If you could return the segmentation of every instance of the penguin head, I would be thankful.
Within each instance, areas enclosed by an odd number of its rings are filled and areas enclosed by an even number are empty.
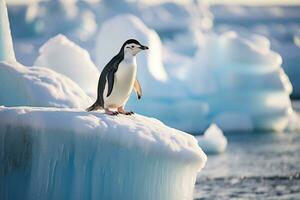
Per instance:
[[[134,56],[138,53],[143,50],[147,50],[148,48],[148,47],[141,44],[136,40],[134,39],[130,39],[126,41],[123,45],[121,50],[123,50],[125,54],[129,54],[133,56]]]

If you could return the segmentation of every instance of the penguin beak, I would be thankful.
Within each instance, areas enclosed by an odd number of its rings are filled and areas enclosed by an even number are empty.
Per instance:
[[[146,46],[141,45],[139,48],[143,50],[145,50],[150,49]]]

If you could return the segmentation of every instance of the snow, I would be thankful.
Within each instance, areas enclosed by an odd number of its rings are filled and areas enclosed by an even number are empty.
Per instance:
[[[110,19],[118,15],[130,14],[134,15],[138,17],[150,27],[162,34],[171,33],[176,33],[184,30],[191,25],[195,25],[202,30],[209,30],[212,26],[212,15],[209,10],[208,5],[202,1],[198,0],[190,2],[183,3],[170,2],[162,3],[154,5],[150,5],[144,2],[140,1],[116,0],[103,0],[98,3],[94,4],[91,8],[97,16],[97,20],[100,22]]]
[[[293,111],[290,115],[290,117],[288,125],[286,129],[287,131],[292,132],[296,130],[300,130],[300,119],[299,110],[295,110],[297,111]]]
[[[83,1],[77,2],[77,1],[54,0],[56,1],[41,1],[33,3],[27,5],[23,15],[17,15],[13,16],[18,23],[22,27],[14,26],[14,30],[23,31],[23,36],[29,35],[42,36],[52,36],[56,34],[63,33],[69,33],[75,38],[80,41],[85,41],[89,39],[95,32],[97,28],[96,19],[95,15],[92,11],[88,10],[84,7],[80,6]],[[18,35],[22,37],[22,33]],[[24,27],[26,28],[24,31]]]
[[[0,62],[0,88],[1,92],[0,97],[0,105],[11,106],[45,106],[58,107],[81,108],[87,108],[92,102],[90,98],[85,93],[77,84],[65,76],[49,69],[41,67],[28,67],[16,62]]]
[[[223,134],[222,130],[215,124],[211,124],[207,130],[205,131],[203,136],[200,136],[196,137],[198,141],[199,145],[203,150],[205,153],[210,154],[216,154],[221,153],[225,151],[227,146],[227,139]]]
[[[299,14],[299,6],[277,6],[273,5],[265,6],[243,6],[237,5],[227,6],[221,5],[223,6],[213,6],[211,9],[214,14],[215,24],[216,24],[215,29],[218,32],[222,32],[230,30],[234,30],[239,33],[244,32],[250,32],[263,35],[269,39],[272,45],[272,49],[279,53],[282,56],[283,62],[282,66],[291,81],[293,88],[292,98],[300,98],[300,90],[298,78],[300,75],[299,65],[300,49],[297,45],[297,35],[300,35]]]
[[[65,75],[71,79],[79,85],[84,91],[92,96],[96,96],[97,89],[97,85],[100,74],[97,68],[91,59],[88,52],[80,47],[76,44],[63,35],[60,34],[48,40],[39,50],[39,55],[34,64],[36,66],[46,67]]]
[[[212,15],[209,10],[207,5],[200,1],[194,1],[190,3],[180,4],[173,2],[169,2],[151,6],[142,10],[140,16],[147,25],[151,27],[160,32],[167,31],[181,31],[187,28],[192,25],[202,30],[209,30],[212,26],[213,22],[212,21]]]
[[[298,20],[299,16],[299,6],[279,6],[274,5],[262,6],[254,6],[240,5],[236,5],[218,5],[210,7],[213,14],[216,21],[222,20],[223,21],[229,23],[233,21],[240,21],[240,23],[258,23],[262,24],[262,22],[266,23],[271,22],[281,21],[282,22],[294,19]]]
[[[245,131],[254,130],[254,125],[250,116],[245,113],[237,112],[226,112],[219,114],[214,120],[216,124],[218,124],[221,128],[222,130],[231,131]]]
[[[273,130],[283,130],[287,124],[289,112],[292,108],[289,96],[293,90],[290,82],[281,67],[282,60],[280,55],[271,50],[267,39],[263,37],[254,35],[247,36],[239,35],[234,32],[228,32],[218,36],[210,36],[207,41],[196,54],[194,61],[186,71],[186,81],[191,91],[196,95],[211,97],[208,100],[212,109],[210,114],[217,118],[224,113],[233,112],[248,116],[253,123],[246,123],[247,127],[251,127],[247,124],[252,124],[254,129]],[[202,74],[200,79],[198,74]],[[242,124],[235,123],[239,126]],[[222,124],[217,124],[222,127]]]
[[[168,98],[167,95],[157,95],[155,99],[145,96],[143,99],[143,105],[130,101],[130,107],[143,114],[157,117],[169,125],[173,127],[191,132],[202,130],[210,124],[214,122],[224,130],[241,130],[250,131],[254,129],[268,131],[281,131],[287,128],[292,110],[290,96],[292,90],[292,86],[281,66],[282,62],[281,56],[270,49],[270,41],[266,38],[262,36],[254,34],[239,34],[233,31],[219,35],[211,33],[206,34],[202,34],[201,38],[197,44],[196,51],[193,55],[182,54],[180,51],[173,51],[167,46],[166,52],[172,56],[164,60],[168,73],[171,87],[164,87],[167,85],[162,82],[157,83],[160,93],[171,95],[173,93],[180,91],[180,94]],[[179,58],[185,58],[186,62],[181,64],[174,64],[177,55]],[[179,42],[178,44],[174,44],[178,50],[183,43]],[[241,118],[241,123],[237,123],[237,118]],[[184,43],[184,48],[188,45]],[[174,39],[175,42],[180,40]],[[197,34],[193,37],[198,37]]]
[[[16,60],[13,47],[11,34],[10,30],[10,26],[8,16],[6,4],[4,0],[0,0],[0,62],[3,61],[14,61]]]
[[[194,186],[197,174],[204,166],[207,158],[197,143],[196,139],[192,136],[183,132],[168,127],[156,119],[144,117],[140,115],[128,116],[110,116],[95,112],[90,113],[77,110],[53,108],[7,107],[1,106],[0,111],[0,146],[3,151],[0,155],[2,162],[0,163],[2,176],[0,182],[3,199],[14,199],[22,197],[22,199],[149,199],[192,199]]]

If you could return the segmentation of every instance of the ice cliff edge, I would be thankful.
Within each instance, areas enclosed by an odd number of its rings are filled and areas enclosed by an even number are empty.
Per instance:
[[[197,172],[206,164],[206,156],[198,145],[196,140],[193,136],[166,126],[158,120],[137,115],[131,116],[108,116],[101,113],[89,113],[78,110],[56,108],[8,107],[0,106],[0,147],[1,151],[0,158],[0,195],[1,199],[145,199],[192,199],[194,186]]]

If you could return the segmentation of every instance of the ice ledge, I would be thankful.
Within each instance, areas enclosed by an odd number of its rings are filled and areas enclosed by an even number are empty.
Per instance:
[[[178,130],[166,126],[158,120],[136,114],[132,116],[110,116],[95,112],[89,113],[78,110],[51,108],[13,107],[0,106],[0,158],[1,162],[0,166],[0,198],[7,199],[148,199],[192,199],[194,185],[197,173],[204,165],[207,159],[194,137]]]
[[[205,162],[205,155],[197,143],[194,137],[184,132],[168,127],[158,120],[154,118],[151,118],[136,114],[131,116],[120,115],[116,116],[110,116],[97,112],[87,112],[71,109],[50,108],[30,107],[8,107],[0,106],[0,124],[1,126],[5,125],[30,127],[36,129],[53,131],[57,130],[64,133],[64,131],[77,133],[80,134],[96,134],[102,139],[117,143],[128,148],[137,147],[146,153],[156,153],[188,162],[199,162],[199,168],[202,168]]]

